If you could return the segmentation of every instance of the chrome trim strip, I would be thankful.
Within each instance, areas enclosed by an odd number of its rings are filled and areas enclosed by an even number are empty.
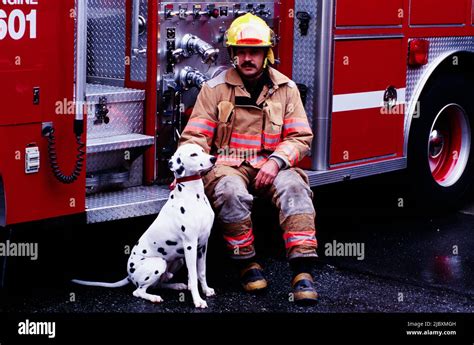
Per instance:
[[[75,88],[76,111],[75,120],[84,120],[84,111],[83,106],[86,96],[86,85],[87,63],[87,0],[77,0],[77,30],[76,69],[76,83]]]
[[[400,39],[404,38],[404,34],[396,34],[398,35],[390,34],[385,35],[381,34],[383,35],[336,35],[335,38],[336,41],[351,40],[363,40],[382,39]]]
[[[4,189],[3,180],[1,176],[0,177],[0,227],[5,227],[6,225],[6,203]]]
[[[368,163],[376,160],[392,158],[396,157],[396,155],[394,152],[393,154],[389,154],[381,156],[374,157],[361,159],[359,160],[355,160],[341,163],[333,164],[332,163],[331,168],[337,168],[355,164],[360,163]]]
[[[379,174],[394,171],[405,169],[407,166],[407,159],[404,157],[399,158],[353,167],[343,168],[327,171],[305,171],[308,176],[310,185],[312,187],[340,182]]]
[[[360,25],[356,26],[336,26],[336,29],[346,30],[353,29],[366,29],[364,30],[371,29],[392,29],[396,28],[401,29],[403,28],[403,25],[379,25],[375,26],[369,25]]]
[[[320,18],[318,30],[319,41],[321,42],[317,57],[319,73],[319,79],[315,88],[315,100],[317,100],[317,113],[314,119],[313,126],[318,126],[312,130],[316,133],[312,149],[312,169],[320,171],[324,171],[328,169],[329,165],[329,154],[330,118],[332,106],[333,82],[333,65],[332,63],[334,51],[334,41],[333,43],[334,34],[333,30],[335,17],[335,0],[318,1],[318,6],[322,7],[318,11]]]
[[[409,28],[452,28],[461,28],[466,26],[466,24],[409,24]]]

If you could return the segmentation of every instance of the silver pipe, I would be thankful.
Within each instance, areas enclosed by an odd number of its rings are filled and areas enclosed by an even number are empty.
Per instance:
[[[87,55],[87,0],[77,0],[77,30],[76,67],[76,93],[75,97],[76,101],[76,111],[75,120],[83,120],[84,116],[84,111],[83,107],[86,96],[86,77],[87,63],[86,59]]]
[[[132,54],[136,55],[135,53],[139,48],[139,20],[138,22],[139,12],[140,0],[133,0],[132,7],[133,5],[132,14],[132,31],[131,44]]]
[[[210,64],[216,61],[219,53],[219,49],[214,48],[213,46],[200,38],[194,35],[190,34],[186,34],[182,39],[180,43],[180,48],[183,49],[183,53],[185,57],[188,57],[195,53],[199,54],[202,58],[203,63]]]
[[[189,66],[186,66],[178,73],[177,78],[177,82],[186,90],[192,87],[196,87],[200,89],[202,88],[202,86],[209,78],[204,75],[203,73],[196,69]]]
[[[313,170],[327,170],[329,167],[329,159],[330,125],[332,102],[332,83],[333,69],[332,65],[333,53],[333,32],[335,5],[335,0],[320,0],[318,3],[320,9],[318,33],[320,45],[317,53],[318,69],[319,70],[316,90],[317,112],[313,126],[316,126],[315,131],[315,141],[313,145],[312,152],[313,159],[312,166]]]
[[[133,0],[132,17],[132,27],[131,48],[131,52],[132,56],[138,56],[142,54],[146,53],[146,49],[140,47],[139,41],[140,29],[140,0]]]

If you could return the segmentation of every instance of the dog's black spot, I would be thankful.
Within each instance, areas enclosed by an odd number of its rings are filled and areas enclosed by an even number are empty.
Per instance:
[[[141,261],[145,260],[145,258],[141,258]]]
[[[184,207],[182,207],[180,208],[182,215],[183,213],[184,215],[185,211]]]
[[[185,249],[181,248],[177,250],[177,253],[183,255],[184,254],[184,250]]]
[[[199,259],[202,258],[202,253],[200,252],[198,252],[198,257]]]
[[[172,199],[174,199],[174,195],[172,193],[171,198]]]
[[[178,187],[179,192],[182,192],[182,188],[179,184]]]
[[[180,164],[182,163],[180,162],[182,162],[180,158],[177,158],[177,163]]]
[[[203,167],[203,164],[201,162],[200,166]]]
[[[192,248],[193,247],[189,246],[188,245],[187,250],[191,250]]]
[[[167,240],[166,243],[167,245],[172,246],[176,246],[177,244],[178,243],[173,241]]]
[[[150,277],[146,277],[145,280],[145,281],[149,280]]]
[[[163,254],[165,252],[164,248],[160,247],[159,247],[157,251],[158,251],[158,252]]]
[[[130,268],[130,273],[134,273],[135,272],[135,268]]]
[[[144,249],[142,252],[144,254],[148,253],[146,252],[148,251]]]
[[[179,175],[182,175],[185,169],[184,170],[184,166],[180,166],[176,171]]]
[[[197,195],[197,199],[200,199],[200,195],[198,193]]]
[[[189,156],[193,157],[197,157],[199,155],[196,153],[194,153]]]
[[[159,273],[158,269],[157,271],[154,272],[155,275],[158,275]]]
[[[136,255],[136,252],[133,252],[133,255]]]
[[[133,267],[134,265],[134,263],[132,262],[130,262],[130,267]]]
[[[185,231],[186,230],[184,225],[183,226],[182,224],[181,229],[184,233]]]

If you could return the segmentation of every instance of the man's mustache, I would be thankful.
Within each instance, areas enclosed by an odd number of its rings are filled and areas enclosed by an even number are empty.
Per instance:
[[[256,68],[256,67],[253,63],[249,62],[245,62],[240,66],[243,67],[252,67]]]

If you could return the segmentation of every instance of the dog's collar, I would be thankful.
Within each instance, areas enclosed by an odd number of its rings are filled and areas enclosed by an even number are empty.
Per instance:
[[[177,178],[176,181],[176,183],[182,183],[192,181],[199,180],[201,179],[201,175],[192,175],[194,176],[189,176],[181,178]]]
[[[172,191],[173,191],[178,183],[188,182],[191,181],[200,180],[201,178],[201,176],[199,175],[195,175],[186,177],[181,178],[177,178],[176,181],[176,183],[173,183],[169,185],[169,189]]]

